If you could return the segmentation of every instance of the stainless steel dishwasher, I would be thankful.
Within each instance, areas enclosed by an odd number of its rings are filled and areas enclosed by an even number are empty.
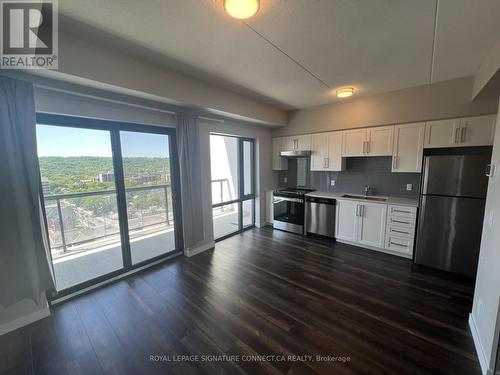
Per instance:
[[[336,206],[336,200],[332,198],[323,198],[306,196],[306,206],[305,210],[306,222],[306,226],[305,233],[317,234],[320,235],[335,238],[335,224],[336,214],[335,210]]]

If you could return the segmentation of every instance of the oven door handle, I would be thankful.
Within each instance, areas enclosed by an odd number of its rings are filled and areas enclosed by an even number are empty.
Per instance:
[[[275,204],[283,201],[287,201],[301,203],[305,202],[303,200],[298,198],[284,197],[274,197],[273,202]]]

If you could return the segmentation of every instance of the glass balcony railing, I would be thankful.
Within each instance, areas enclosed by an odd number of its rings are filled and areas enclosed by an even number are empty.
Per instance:
[[[113,243],[120,242],[120,226],[118,213],[116,191],[112,190],[62,194],[45,196],[45,208],[52,255],[56,258],[67,254],[94,249],[98,246],[102,247]],[[170,184],[163,184],[138,187],[126,188],[127,212],[130,237],[135,238],[170,228],[174,226],[172,201]]]

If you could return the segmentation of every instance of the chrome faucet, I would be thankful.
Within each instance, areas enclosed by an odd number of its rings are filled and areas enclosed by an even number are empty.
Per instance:
[[[367,196],[370,194],[371,188],[369,185],[366,185],[364,189],[364,195]]]

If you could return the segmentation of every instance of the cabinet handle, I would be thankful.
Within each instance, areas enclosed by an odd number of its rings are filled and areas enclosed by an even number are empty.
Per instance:
[[[390,240],[390,245],[394,245],[402,247],[407,248],[407,245],[398,243],[391,241]]]
[[[324,158],[324,168],[328,168],[329,166],[329,158]]]
[[[356,216],[360,216],[360,206],[358,203],[356,206]]]
[[[370,152],[370,141],[366,141],[366,153],[369,154]]]
[[[411,223],[412,222],[408,222],[392,219],[390,220],[393,222],[403,224],[410,225]]]
[[[293,141],[293,149],[296,150],[298,149],[298,141],[299,140],[295,139]]]
[[[360,205],[360,212],[359,216],[362,217],[364,217],[365,210],[365,206],[364,205]]]
[[[454,139],[453,143],[457,144],[458,143],[459,143],[458,137],[459,133],[459,129],[461,129],[459,127],[455,127],[454,132]]]
[[[466,127],[462,127],[461,129],[461,133],[460,140],[461,138],[461,143],[464,143],[466,140]],[[466,124],[467,126],[467,121]]]
[[[393,156],[393,168],[395,171],[398,167],[398,156]]]
[[[407,211],[403,210],[393,209],[393,212],[406,213],[411,214],[411,211]]]
[[[409,235],[411,233],[404,231],[397,230],[395,229],[391,229],[392,232],[396,232],[397,233]]]

